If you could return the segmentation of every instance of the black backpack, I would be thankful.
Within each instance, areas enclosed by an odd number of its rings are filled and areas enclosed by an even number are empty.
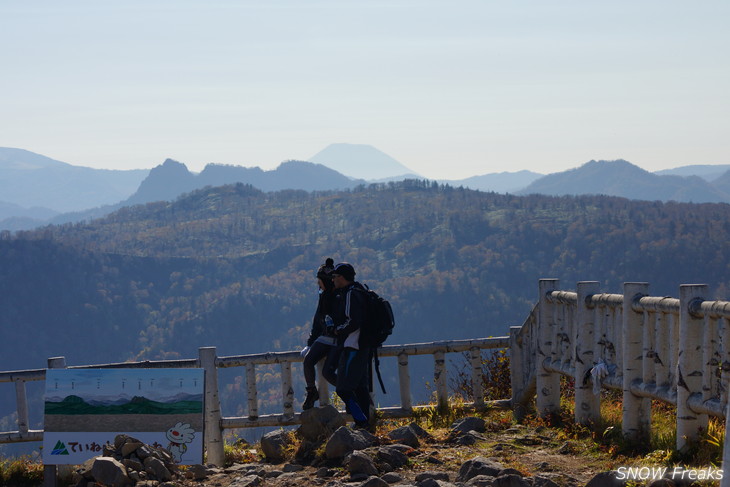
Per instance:
[[[376,373],[383,393],[387,393],[384,386],[379,368],[379,359],[377,354],[377,350],[392,333],[395,325],[393,312],[389,301],[380,296],[374,291],[363,285],[363,291],[366,297],[366,314],[365,321],[361,335],[364,344],[371,348],[371,352],[374,360]],[[372,392],[372,380],[369,388]]]
[[[366,286],[363,285],[366,297],[366,313],[364,329],[362,332],[365,345],[374,348],[380,347],[392,333],[395,325],[392,307],[388,301]]]

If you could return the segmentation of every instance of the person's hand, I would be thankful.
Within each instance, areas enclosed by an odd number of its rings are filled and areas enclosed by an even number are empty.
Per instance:
[[[308,346],[306,346],[301,350],[300,355],[303,357],[305,357],[310,349],[310,347]]]

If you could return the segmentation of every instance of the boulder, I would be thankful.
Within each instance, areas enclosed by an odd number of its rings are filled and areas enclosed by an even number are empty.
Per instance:
[[[478,475],[471,478],[465,485],[472,487],[491,487],[495,479],[496,478],[491,476],[485,475]]]
[[[290,432],[283,430],[278,430],[267,433],[262,437],[260,442],[261,448],[268,462],[275,463],[280,463],[284,461],[285,457],[285,449],[291,442]]]
[[[329,405],[321,407],[313,408],[306,410],[301,413],[301,425],[297,430],[297,434],[304,439],[311,442],[315,442],[320,441],[328,437],[339,428],[346,425],[346,421],[335,407]]]
[[[434,478],[429,478],[417,483],[417,487],[456,487],[455,484],[446,481],[433,479]]]
[[[425,430],[419,425],[415,422],[412,422],[412,423],[408,425],[416,434],[421,440],[428,441],[433,439],[433,436]]]
[[[379,473],[372,458],[367,454],[361,451],[354,451],[347,456],[346,462],[347,469],[351,476],[354,476],[358,474],[364,474],[368,476],[377,476]]]
[[[190,465],[185,472],[185,477],[189,479],[196,480],[202,480],[206,478],[211,472],[203,465],[199,464]]]
[[[383,475],[380,478],[389,484],[397,484],[402,482],[403,481],[403,477],[395,473],[387,473]]]
[[[352,430],[344,426],[337,429],[333,435],[328,440],[325,446],[325,455],[327,459],[338,459],[343,458],[348,454],[357,450],[362,450],[376,444],[377,438],[365,430]]]
[[[397,442],[403,444],[416,448],[420,447],[420,442],[419,437],[414,430],[410,425],[395,429],[388,433],[388,437],[392,440]]]
[[[504,466],[493,460],[482,457],[476,457],[467,461],[461,465],[457,479],[460,482],[465,482],[478,475],[486,475],[496,477],[500,471],[504,469]]]
[[[513,474],[508,474],[506,475],[500,475],[493,481],[492,486],[495,487],[530,487],[533,485],[521,475]]]
[[[467,433],[472,430],[483,434],[486,430],[486,425],[485,421],[481,418],[475,417],[468,417],[455,421],[451,426],[451,433]]]
[[[102,457],[95,458],[91,468],[91,474],[96,483],[117,487],[123,487],[133,485],[133,480],[128,476],[126,467],[120,462],[111,457]]]
[[[436,480],[449,481],[449,475],[445,472],[428,471],[417,474],[415,478],[416,482],[420,482],[427,479],[431,478]]]
[[[394,469],[398,469],[408,464],[408,456],[395,446],[385,446],[379,448],[377,452],[377,456],[379,460],[388,464]]]
[[[163,461],[158,458],[154,456],[150,456],[145,459],[143,463],[145,468],[145,472],[154,479],[161,481],[167,481],[172,480],[172,475],[168,468],[165,465]]]
[[[370,477],[361,484],[360,487],[388,487],[389,484],[384,480],[376,476],[371,476],[373,477]]]
[[[481,441],[485,441],[488,439],[482,435],[475,430],[471,430],[466,433],[461,434],[454,439],[453,442],[458,445],[468,446],[473,445]]]
[[[619,479],[618,473],[615,471],[606,471],[596,474],[586,485],[586,487],[623,487],[626,483],[624,479]]]
[[[539,476],[535,476],[534,478],[533,476],[533,487],[559,487],[558,484],[551,479],[546,477]]]
[[[237,478],[234,482],[229,485],[229,487],[256,487],[262,484],[263,480],[260,476],[256,475],[248,475],[241,478]]]

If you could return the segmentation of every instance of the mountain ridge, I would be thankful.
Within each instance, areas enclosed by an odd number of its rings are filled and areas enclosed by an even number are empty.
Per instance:
[[[84,210],[106,204],[112,204],[128,197],[147,175],[148,170],[118,170],[96,169],[73,165],[22,149],[0,147],[0,200],[17,205],[25,209],[41,207],[59,213]],[[10,216],[25,216],[19,214]]]
[[[647,171],[627,161],[621,159],[612,161],[600,160],[592,160],[577,168],[545,176],[536,180],[525,188],[517,192],[518,195],[541,194],[557,196],[583,194],[598,194],[650,201],[670,201],[708,203],[730,202],[730,192],[697,176],[658,175]]]
[[[260,168],[210,163],[199,173],[190,172],[185,164],[171,159],[143,173],[136,172],[100,170],[75,166],[21,149],[0,148],[0,193],[5,201],[0,202],[0,230],[25,230],[47,224],[62,224],[102,217],[125,206],[162,201],[172,201],[184,194],[204,187],[244,182],[266,191],[289,189],[312,191],[348,189],[372,182],[388,183],[419,175],[397,173],[410,170],[391,157],[372,147],[361,144],[332,144],[318,154],[326,153],[328,149],[341,151],[353,147],[380,159],[380,168],[389,176],[375,180],[376,171],[368,171],[368,179],[356,179],[325,164],[294,160],[284,161],[275,170],[265,171]],[[437,180],[438,183],[490,192],[521,194],[537,193],[558,195],[565,194],[604,194],[644,200],[707,202],[730,202],[730,176],[724,174],[708,182],[708,176],[727,166],[686,166],[652,174],[624,160],[616,160],[611,168],[606,165],[612,161],[591,161],[571,170],[545,175],[527,171],[492,173],[459,180]],[[69,210],[73,198],[94,203],[87,207]],[[364,163],[355,163],[354,155],[350,165],[345,164],[343,169],[354,166],[359,169],[371,167]],[[113,182],[122,173],[128,182]],[[132,190],[129,182],[130,178],[138,183]],[[92,195],[102,193],[105,199],[97,199]],[[689,175],[695,167],[698,175]],[[60,198],[65,206],[56,206]],[[87,179],[88,174],[93,174],[95,179]]]
[[[423,178],[417,173],[387,154],[370,145],[360,144],[334,143],[307,159],[308,161],[324,165],[354,179],[359,179],[371,181],[398,178]]]

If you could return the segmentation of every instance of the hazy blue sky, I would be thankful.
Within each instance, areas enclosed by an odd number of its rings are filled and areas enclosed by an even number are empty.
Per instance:
[[[228,1],[30,1],[2,0],[0,10],[0,146],[22,148],[77,165],[111,168],[152,168],[170,156],[198,172],[208,162],[273,168],[286,159],[307,159],[331,143],[371,144],[428,178],[456,179],[477,174],[525,169],[547,173],[575,167],[591,159],[624,158],[650,171],[690,164],[730,164],[730,1],[623,0],[603,1],[365,1]]]

